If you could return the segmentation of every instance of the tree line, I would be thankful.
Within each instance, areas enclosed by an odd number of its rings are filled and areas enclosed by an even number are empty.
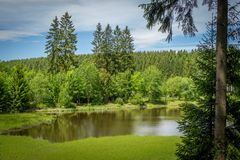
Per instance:
[[[161,103],[163,97],[169,96],[187,99],[192,99],[195,97],[193,80],[189,77],[190,73],[184,65],[188,65],[188,62],[193,60],[194,54],[190,54],[185,52],[178,52],[172,51],[159,53],[153,52],[134,53],[134,45],[132,36],[127,26],[122,30],[117,25],[113,32],[109,23],[103,31],[100,23],[97,24],[96,30],[93,34],[94,38],[92,43],[93,47],[93,54],[89,55],[75,55],[77,41],[74,26],[71,20],[71,16],[66,12],[59,21],[56,16],[52,22],[46,39],[46,48],[47,58],[36,58],[25,60],[20,60],[0,63],[1,67],[1,93],[0,108],[1,112],[23,112],[34,108],[51,107],[74,107],[85,104],[95,104],[113,102],[121,104],[126,103],[141,104],[147,102]],[[183,65],[182,70],[187,70],[182,72],[180,65]],[[173,87],[172,83],[177,84]]]

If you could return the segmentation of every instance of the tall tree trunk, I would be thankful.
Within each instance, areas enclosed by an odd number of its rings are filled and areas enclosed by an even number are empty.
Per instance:
[[[225,160],[225,137],[226,115],[226,63],[227,41],[227,37],[228,5],[228,0],[218,0],[217,3],[217,32],[216,53],[216,58],[217,62],[216,73],[216,99],[215,120],[214,140],[216,151],[215,159],[219,160]]]

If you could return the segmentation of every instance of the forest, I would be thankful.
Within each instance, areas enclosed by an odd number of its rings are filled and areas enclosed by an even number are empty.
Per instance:
[[[156,103],[164,103],[164,97],[173,97],[188,100],[193,100],[197,97],[194,83],[192,77],[196,69],[196,59],[200,51],[193,51],[189,52],[185,51],[141,52],[134,52],[134,46],[131,34],[127,27],[122,31],[117,25],[113,32],[109,24],[103,32],[100,22],[96,27],[96,31],[94,32],[93,49],[94,54],[79,55],[75,55],[76,45],[76,39],[72,22],[67,11],[62,17],[59,23],[57,18],[54,19],[47,37],[46,48],[47,58],[37,58],[22,60],[16,60],[0,63],[1,67],[1,92],[4,96],[1,99],[1,112],[22,112],[38,108],[55,107],[73,108],[80,105],[88,104],[100,104],[112,102],[119,104],[129,103],[136,104],[144,104],[145,102]],[[65,34],[66,40],[58,40],[56,33]],[[63,46],[57,48],[54,46]]]

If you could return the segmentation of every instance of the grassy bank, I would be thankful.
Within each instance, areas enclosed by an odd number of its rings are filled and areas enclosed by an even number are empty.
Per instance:
[[[56,160],[176,160],[175,152],[176,148],[176,144],[180,141],[180,137],[166,137],[148,136],[144,137],[136,136],[118,136],[114,137],[92,138],[62,143],[50,143],[44,140],[38,140],[27,137],[9,136],[0,136],[0,159],[3,160]]]
[[[0,114],[0,133],[4,131],[5,130],[19,128],[23,127],[27,127],[40,124],[41,123],[50,123],[53,119],[54,121],[54,115],[49,115],[41,113],[19,113],[15,114]]]
[[[107,103],[109,104],[97,105],[88,105],[78,106],[74,109],[68,108],[51,108],[41,109],[36,112],[45,113],[54,113],[71,112],[79,112],[96,111],[114,111],[132,109],[139,109],[140,106],[138,105],[128,104],[130,103],[121,105],[112,103]],[[180,105],[186,101],[178,100],[171,100],[173,101],[169,101],[165,104],[157,104],[147,103],[145,104],[148,109],[155,108],[161,108],[178,109]]]

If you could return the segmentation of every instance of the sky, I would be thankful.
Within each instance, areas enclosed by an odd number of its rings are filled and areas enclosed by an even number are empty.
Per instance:
[[[46,36],[52,21],[55,16],[61,17],[67,10],[72,17],[72,20],[76,30],[78,41],[76,54],[81,54],[92,53],[91,49],[92,49],[91,41],[93,40],[93,33],[99,21],[104,27],[109,23],[114,29],[117,24],[123,29],[126,26],[128,26],[134,39],[135,51],[153,51],[170,50],[189,50],[194,49],[201,39],[202,35],[205,31],[205,25],[211,18],[211,12],[209,12],[207,6],[203,6],[199,3],[199,8],[193,11],[194,21],[198,30],[198,32],[195,37],[184,37],[177,24],[174,24],[173,29],[173,40],[169,43],[165,40],[167,35],[162,33],[158,32],[158,26],[153,27],[150,31],[146,27],[146,21],[143,17],[143,10],[137,6],[140,4],[150,2],[150,0],[0,0],[0,60],[4,61],[16,59],[21,59],[37,57],[47,57],[46,53],[44,53],[46,40]]]

